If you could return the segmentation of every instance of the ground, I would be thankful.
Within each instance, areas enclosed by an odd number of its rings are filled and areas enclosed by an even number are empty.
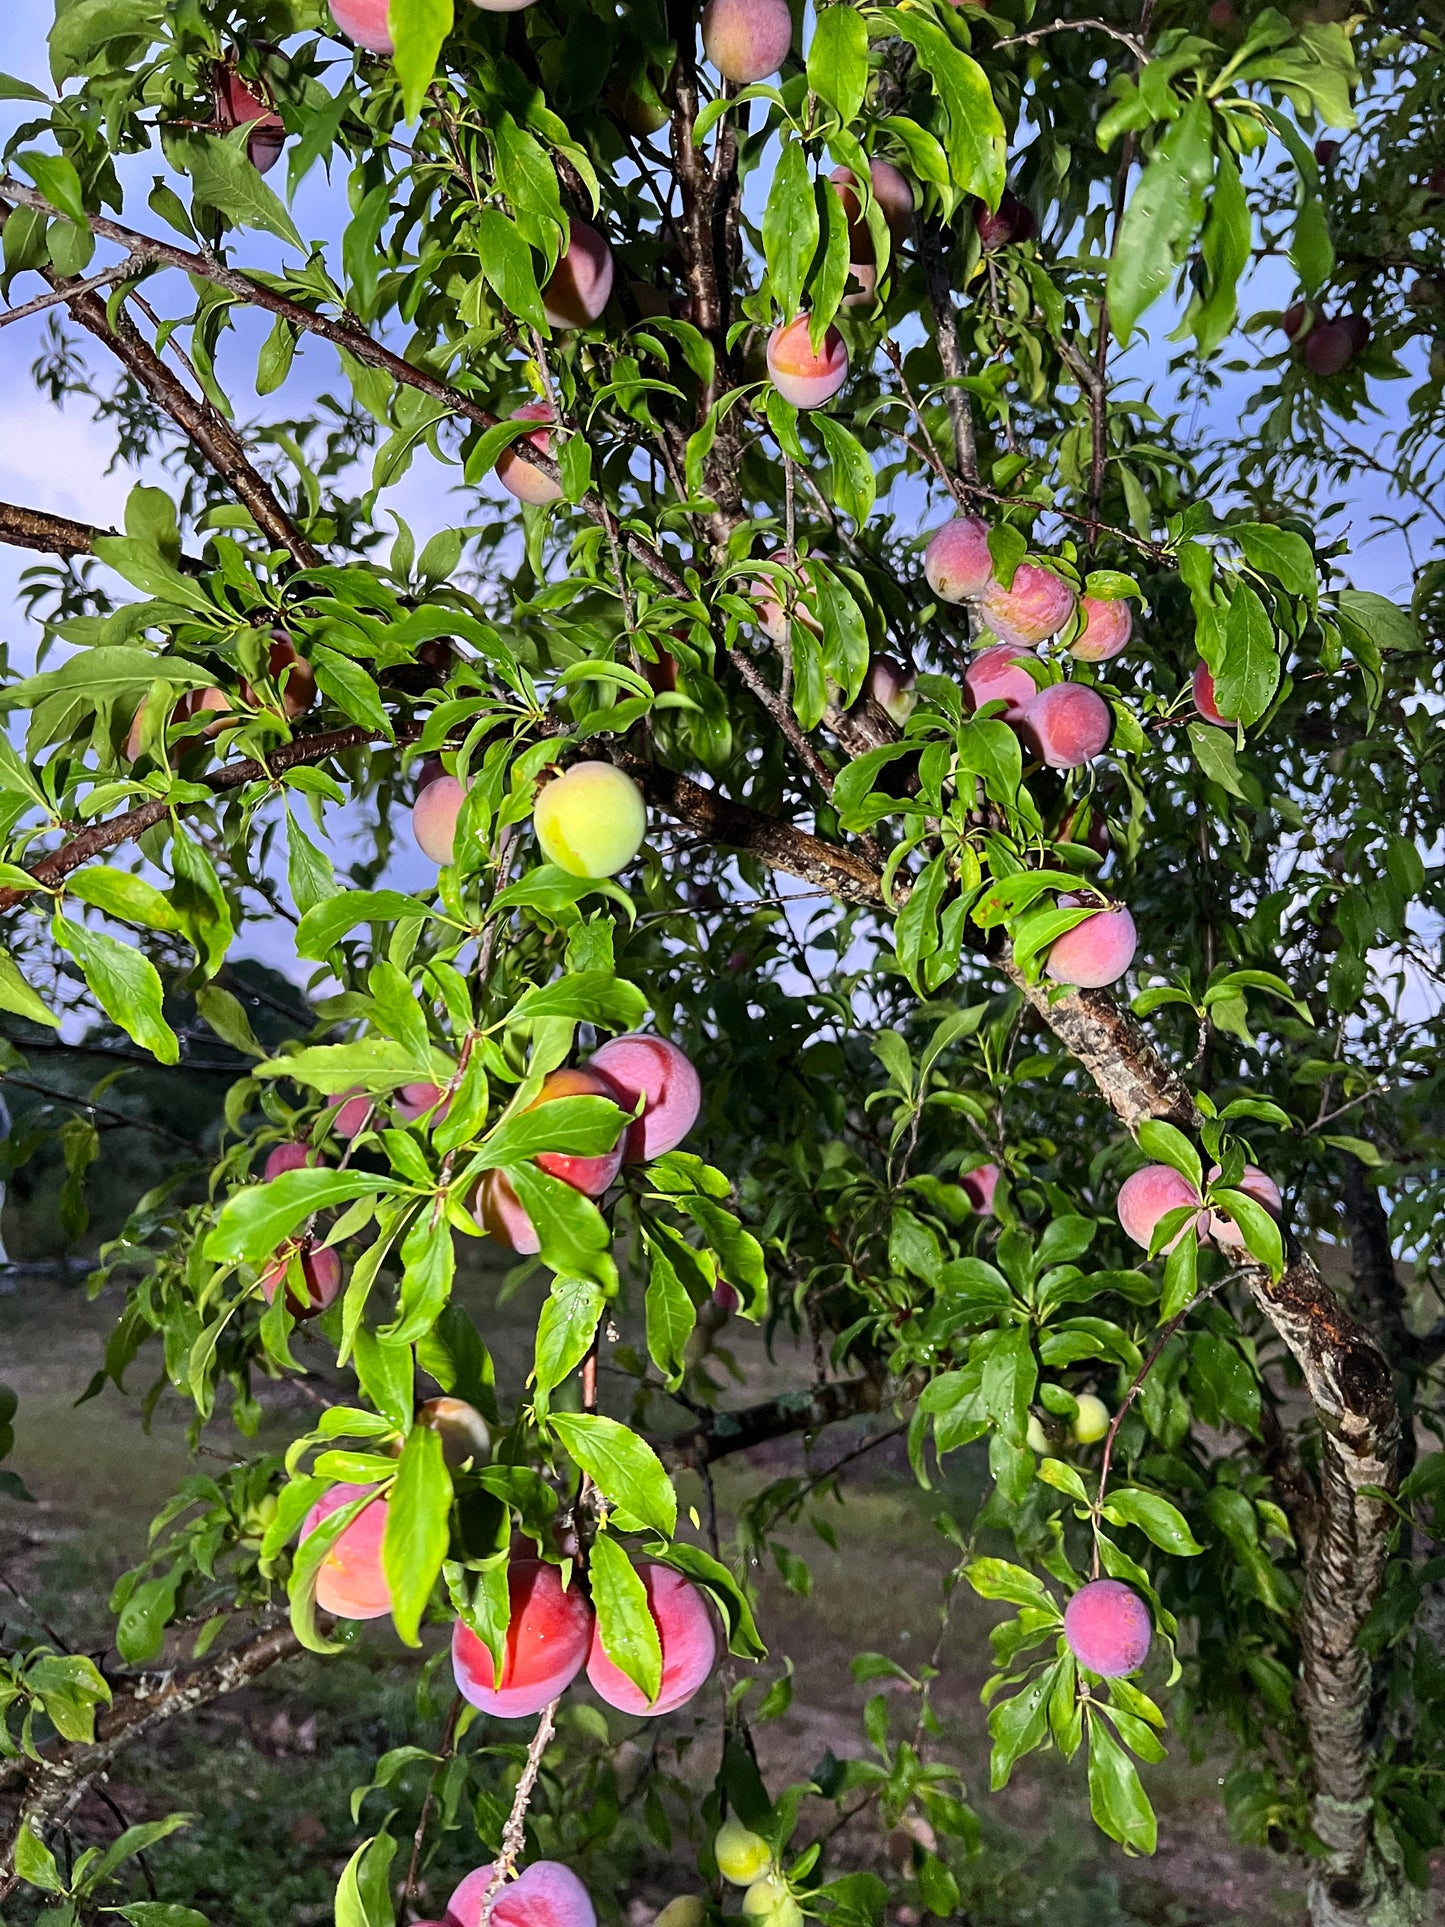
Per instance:
[[[299,1660],[121,1761],[102,1804],[84,1813],[96,1836],[183,1805],[198,1818],[152,1857],[159,1893],[203,1909],[215,1927],[289,1927],[330,1920],[332,1887],[352,1848],[383,1819],[389,1797],[373,1795],[354,1827],[347,1798],[386,1748],[410,1741],[434,1746],[451,1692],[444,1661],[437,1670],[432,1717],[418,1716],[414,1691],[419,1663],[385,1631],[371,1631],[337,1661]],[[1083,1773],[1046,1754],[1026,1759],[1005,1794],[987,1793],[987,1740],[979,1697],[993,1612],[962,1589],[939,1649],[941,1730],[932,1755],[959,1768],[982,1825],[981,1849],[960,1871],[963,1915],[980,1924],[1048,1919],[1050,1927],[1204,1927],[1215,1922],[1284,1927],[1303,1918],[1301,1866],[1229,1839],[1215,1794],[1227,1760],[1190,1760],[1176,1739],[1168,1763],[1147,1773],[1160,1818],[1160,1853],[1151,1860],[1129,1859],[1088,1824]],[[33,1508],[0,1500],[0,1574],[12,1593],[2,1614],[35,1631],[22,1599],[70,1645],[98,1652],[106,1637],[105,1600],[114,1577],[138,1557],[150,1517],[188,1469],[184,1414],[175,1399],[163,1400],[147,1434],[139,1410],[153,1361],[141,1359],[126,1398],[112,1389],[77,1409],[72,1403],[97,1365],[114,1308],[52,1278],[26,1277],[0,1299],[0,1375],[21,1397],[13,1464],[37,1498]],[[939,1636],[940,1581],[955,1556],[931,1519],[949,1495],[921,1493],[894,1446],[858,1459],[844,1504],[831,1513],[840,1551],[793,1534],[813,1573],[807,1595],[788,1590],[770,1567],[758,1567],[764,1637],[797,1664],[790,1707],[754,1728],[762,1769],[771,1789],[808,1778],[823,1755],[865,1752],[860,1715],[867,1689],[853,1683],[848,1664],[857,1651],[883,1652],[908,1667],[928,1658]],[[686,1789],[712,1775],[718,1701],[708,1696],[666,1725],[683,1737],[695,1710],[699,1739],[682,1757],[668,1850],[658,1827],[632,1826],[612,1857],[588,1862],[602,1911],[643,1924],[670,1895],[699,1885],[686,1831],[697,1815]],[[521,1333],[533,1320],[526,1296],[498,1309],[493,1278],[471,1280],[504,1379],[522,1369]],[[732,1507],[766,1480],[801,1468],[803,1447],[790,1441],[726,1469],[717,1488],[725,1532]],[[480,1857],[466,1813],[430,1871],[423,1900],[438,1914],[452,1880]],[[890,1846],[864,1815],[834,1840],[843,1865],[875,1865]],[[737,1347],[751,1395],[786,1378],[792,1358],[769,1362],[750,1333]],[[263,1443],[289,1437],[306,1423],[295,1393],[270,1393]],[[641,1756],[623,1737],[642,1724],[612,1717],[619,1777]],[[840,1428],[820,1442],[815,1462],[826,1463],[862,1436]],[[828,1824],[832,1810],[815,1801],[804,1811],[805,1834]],[[218,1425],[207,1449],[226,1454],[232,1437]],[[701,1502],[700,1489],[683,1481],[683,1506]],[[772,1660],[759,1670],[771,1682],[782,1669]]]

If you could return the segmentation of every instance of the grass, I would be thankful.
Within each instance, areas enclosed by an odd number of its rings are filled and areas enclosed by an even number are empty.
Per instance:
[[[982,1826],[980,1851],[956,1862],[963,1916],[983,1927],[1048,1919],[1049,1927],[1204,1927],[1205,1922],[1290,1927],[1302,1917],[1299,1867],[1228,1841],[1218,1815],[1219,1761],[1191,1762],[1176,1739],[1168,1763],[1147,1773],[1160,1815],[1161,1853],[1149,1863],[1128,1859],[1090,1826],[1082,1771],[1048,1755],[1030,1757],[1001,1796],[987,1793],[987,1736],[978,1699],[994,1612],[961,1588],[939,1641],[942,1580],[958,1555],[934,1522],[940,1511],[970,1516],[978,1472],[965,1458],[947,1488],[923,1493],[891,1445],[858,1460],[844,1502],[822,1513],[839,1549],[802,1527],[784,1536],[809,1567],[808,1591],[791,1590],[768,1563],[757,1567],[763,1628],[775,1656],[758,1669],[765,1683],[782,1678],[784,1653],[795,1660],[791,1704],[753,1727],[762,1769],[771,1789],[808,1779],[822,1758],[866,1753],[861,1717],[870,1688],[854,1684],[848,1665],[858,1651],[877,1651],[913,1668],[937,1652],[939,1730],[932,1755],[959,1768]],[[152,1866],[161,1895],[199,1908],[216,1927],[297,1927],[330,1919],[335,1882],[352,1849],[395,1803],[403,1834],[413,1823],[427,1775],[413,1769],[352,1822],[348,1798],[390,1746],[436,1743],[451,1692],[443,1657],[424,1711],[417,1711],[418,1663],[385,1631],[370,1630],[343,1656],[299,1661],[122,1759],[109,1793],[129,1821],[184,1807],[197,1816],[185,1833],[156,1850]],[[13,1465],[37,1496],[35,1509],[0,1504],[0,1569],[69,1643],[95,1650],[106,1638],[105,1599],[116,1573],[136,1559],[150,1515],[189,1469],[185,1413],[163,1398],[148,1432],[139,1421],[151,1361],[142,1355],[126,1397],[112,1389],[78,1409],[71,1403],[97,1365],[110,1314],[75,1291],[33,1281],[0,1302],[0,1375],[21,1394]],[[590,1878],[603,1916],[644,1924],[672,1893],[697,1889],[698,1804],[716,1766],[719,1701],[710,1689],[691,1745],[687,1713],[664,1725],[685,1742],[672,1763],[674,1788],[652,1812],[633,1799],[611,1849],[598,1849],[588,1834],[610,1831],[610,1801],[624,1802],[642,1760],[636,1724],[617,1719],[607,1740],[594,1714],[574,1712],[573,1731],[589,1758],[578,1781],[551,1786],[541,1831]],[[480,1803],[471,1785],[428,1877],[427,1904],[438,1915],[453,1880],[483,1857],[473,1822],[496,1832],[484,1776]],[[768,1480],[800,1469],[802,1446],[790,1441],[722,1470],[717,1489],[723,1518]],[[535,1308],[524,1296],[497,1312],[489,1285],[487,1328],[504,1382],[518,1383]],[[835,1865],[875,1866],[892,1846],[865,1813],[833,1841]],[[261,1444],[278,1444],[309,1422],[296,1396],[270,1394]],[[739,1344],[754,1392],[780,1376],[751,1338]],[[846,1427],[818,1441],[813,1462],[828,1464],[853,1441]],[[119,1823],[101,1806],[82,1810],[82,1829],[108,1838]],[[799,1839],[831,1822],[833,1808],[807,1801]],[[891,1701],[896,1730],[911,1735],[914,1706],[904,1692]],[[683,1509],[703,1501],[696,1481],[681,1481]],[[919,1915],[905,1903],[890,1916],[906,1927]],[[8,1916],[14,1926],[34,1918],[21,1904]],[[214,1449],[231,1445],[219,1426]]]

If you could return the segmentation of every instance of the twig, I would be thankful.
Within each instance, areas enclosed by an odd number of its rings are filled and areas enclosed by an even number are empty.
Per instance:
[[[1057,21],[1028,32],[1002,38],[994,43],[995,51],[1018,45],[1034,45],[1046,37],[1055,33],[1093,30],[1104,34],[1127,47],[1135,56],[1140,65],[1147,65],[1151,57],[1144,42],[1140,37],[1115,27],[1103,20],[1092,17],[1073,21]],[[1141,24],[1141,32],[1147,32],[1147,9]]]
[[[543,1709],[520,1776],[496,1861],[481,1903],[478,1927],[488,1927],[496,1899],[506,1881],[510,1878],[524,1843],[527,1810],[545,1750],[553,1735],[560,1696]]]
[[[411,1901],[415,1896],[417,1875],[428,1821],[440,1777],[454,1748],[456,1727],[465,1699],[459,1691],[454,1697],[448,1717],[436,1766],[429,1782],[414,1835],[408,1871],[402,1892],[402,1901]]]
[[[20,306],[0,311],[0,329],[35,314],[69,302],[77,295],[89,293],[129,277],[137,268],[145,264],[145,257],[137,255],[118,265],[96,275],[53,289],[51,293],[36,298]]]

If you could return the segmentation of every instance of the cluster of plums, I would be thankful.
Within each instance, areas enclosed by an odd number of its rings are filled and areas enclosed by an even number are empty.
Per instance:
[[[1188,1178],[1170,1166],[1157,1164],[1144,1167],[1130,1176],[1121,1187],[1116,1205],[1120,1224],[1128,1236],[1147,1251],[1158,1223],[1171,1211],[1190,1207],[1195,1215],[1185,1221],[1164,1249],[1171,1252],[1191,1228],[1201,1244],[1210,1241],[1224,1250],[1242,1249],[1244,1240],[1237,1226],[1225,1213],[1205,1207],[1200,1194]],[[1282,1210],[1282,1196],[1274,1180],[1256,1166],[1247,1164],[1236,1188],[1277,1218]],[[1221,1175],[1217,1164],[1207,1173],[1210,1184]]]
[[[576,763],[543,785],[534,806],[533,827],[544,857],[573,876],[600,879],[616,875],[635,858],[644,841],[647,825],[646,805],[637,783],[611,763],[591,760]],[[420,849],[437,864],[454,862],[456,826],[466,790],[460,779],[447,773],[439,760],[429,759],[422,767],[412,816],[413,832]]]
[[[1329,377],[1343,372],[1369,342],[1372,333],[1369,318],[1358,311],[1330,317],[1304,302],[1297,302],[1283,313],[1281,325],[1294,350],[1307,368],[1316,376]]]
[[[314,673],[284,630],[273,630],[267,650],[267,669],[280,694],[281,707],[288,721],[296,721],[316,701],[317,687]],[[185,723],[210,713],[215,719],[201,726],[194,738],[181,739],[175,746],[177,754],[183,754],[195,743],[214,737],[225,727],[245,720],[230,696],[216,685],[181,693],[170,709],[169,721]],[[151,696],[145,697],[135,709],[124,750],[126,760],[135,762],[142,753],[142,738],[150,712]],[[243,679],[238,689],[244,711],[258,707],[258,697],[249,682]]]

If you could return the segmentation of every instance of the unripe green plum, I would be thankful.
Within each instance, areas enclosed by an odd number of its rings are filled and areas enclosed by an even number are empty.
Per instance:
[[[563,492],[559,483],[524,459],[512,446],[499,455],[494,471],[497,479],[507,491],[520,501],[535,506],[543,506],[561,499]],[[513,420],[533,420],[550,424],[554,413],[547,403],[541,401],[519,406],[512,413]],[[551,454],[550,434],[543,429],[522,437],[543,455]]]
[[[611,294],[614,275],[613,254],[605,238],[586,222],[573,218],[570,222],[568,243],[542,292],[544,312],[553,328],[574,329],[590,326],[600,317]]]
[[[1107,1406],[1096,1395],[1086,1392],[1077,1395],[1077,1412],[1073,1423],[1072,1434],[1075,1442],[1082,1445],[1095,1443],[1104,1438],[1108,1431],[1112,1416]]]
[[[662,1672],[657,1697],[650,1702],[604,1651],[599,1630],[594,1631],[586,1673],[593,1688],[606,1703],[628,1714],[658,1717],[673,1711],[691,1700],[710,1675],[716,1660],[717,1644],[712,1618],[702,1592],[673,1568],[647,1561],[635,1568],[643,1582],[649,1612],[658,1634],[662,1653]]]
[[[1157,1164],[1145,1167],[1131,1175],[1121,1187],[1117,1201],[1117,1212],[1122,1228],[1132,1240],[1147,1250],[1157,1224],[1169,1212],[1189,1205],[1200,1206],[1202,1201],[1188,1179],[1170,1166]],[[1172,1251],[1192,1225],[1201,1242],[1206,1234],[1206,1213],[1200,1208],[1192,1221],[1187,1219],[1163,1250]]]
[[[508,1568],[510,1612],[499,1685],[490,1652],[460,1619],[454,1627],[452,1654],[457,1688],[470,1703],[497,1718],[512,1719],[533,1716],[565,1690],[585,1665],[592,1640],[595,1614],[575,1583],[564,1590],[558,1567],[541,1561],[513,1558]]]
[[[707,0],[701,19],[702,44],[707,57],[720,74],[739,85],[750,85],[779,72],[791,49],[793,26],[788,0]]]
[[[992,580],[993,561],[988,546],[988,526],[978,516],[958,516],[942,526],[931,538],[924,553],[924,572],[930,588],[940,600],[953,604],[981,596]]]
[[[1080,599],[1079,612],[1082,626],[1068,648],[1077,659],[1092,662],[1113,660],[1124,650],[1132,635],[1133,619],[1130,605],[1126,598],[1104,599],[1086,595]]]
[[[1064,1638],[1081,1667],[1106,1678],[1122,1677],[1141,1668],[1148,1656],[1153,1635],[1148,1608],[1141,1597],[1119,1581],[1103,1578],[1084,1585],[1070,1598],[1064,1613]]]
[[[870,160],[871,191],[885,222],[895,248],[907,235],[913,219],[915,199],[911,185],[906,176],[893,164],[879,157]],[[840,164],[829,177],[837,192],[848,224],[850,265],[854,267],[875,265],[876,249],[861,205],[854,173]]]
[[[828,328],[818,353],[813,353],[807,315],[803,315],[774,329],[767,346],[768,375],[782,397],[800,409],[807,410],[822,406],[841,390],[849,373],[848,352],[840,334],[833,326]]]
[[[1049,948],[1043,971],[1052,981],[1076,988],[1101,989],[1118,981],[1128,971],[1137,949],[1137,932],[1131,913],[1123,907],[1102,910],[1060,935]]]
[[[743,1898],[743,1914],[747,1919],[769,1923],[767,1927],[802,1927],[803,1918],[801,1910],[781,1874],[771,1871],[750,1884]]]
[[[993,580],[984,587],[980,599],[980,612],[991,630],[1004,642],[1031,647],[1056,634],[1067,623],[1075,608],[1075,594],[1068,584],[1050,570],[1024,562],[1016,569],[1009,589]]]
[[[340,1535],[323,1560],[317,1575],[315,1595],[318,1606],[342,1618],[361,1620],[382,1617],[391,1610],[391,1597],[382,1566],[382,1544],[388,1508],[386,1501],[378,1499],[365,1506]],[[299,1536],[303,1541],[331,1514],[376,1488],[340,1483],[330,1488],[307,1514]]]
[[[655,1916],[653,1927],[703,1927],[708,1917],[707,1902],[699,1895],[682,1895],[674,1898]]]
[[[453,862],[456,824],[467,791],[455,776],[443,774],[427,784],[420,792],[413,806],[412,823],[414,837],[422,852],[439,865],[448,865]]]
[[[483,1463],[491,1454],[491,1431],[482,1415],[467,1401],[451,1396],[439,1396],[423,1403],[417,1413],[415,1422],[437,1432],[441,1440],[446,1464],[457,1469],[469,1462]]]
[[[1029,1449],[1039,1456],[1044,1457],[1054,1456],[1054,1448],[1037,1416],[1031,1412],[1026,1425],[1025,1442]]]
[[[1050,769],[1072,769],[1081,767],[1104,750],[1112,733],[1113,719],[1108,703],[1094,689],[1082,684],[1067,682],[1049,685],[1037,692],[1024,711],[1020,730],[1031,748]]]
[[[541,788],[534,809],[534,828],[543,856],[573,876],[599,878],[614,876],[635,859],[646,836],[646,807],[640,790],[630,777],[610,763],[583,760]]]
[[[773,1865],[773,1852],[768,1842],[733,1817],[723,1823],[714,1839],[714,1858],[723,1877],[734,1885],[750,1886]]]
[[[1039,692],[1039,686],[1026,665],[1038,661],[1032,651],[1010,644],[998,644],[983,651],[971,661],[963,676],[963,689],[969,705],[975,711],[992,702],[1002,701],[1005,705],[1002,720],[1015,725],[1022,720],[1026,709]]]
[[[1283,1204],[1282,1195],[1276,1182],[1257,1166],[1246,1164],[1240,1179],[1234,1188],[1257,1202],[1277,1220],[1281,1217]],[[1243,1236],[1234,1221],[1222,1210],[1211,1210],[1209,1218],[1209,1232],[1215,1244],[1224,1249],[1243,1249]],[[1221,1166],[1213,1165],[1208,1172],[1208,1180],[1211,1184],[1221,1176]]]
[[[330,12],[341,33],[363,49],[379,55],[389,56],[395,52],[388,25],[388,0],[330,0]]]

